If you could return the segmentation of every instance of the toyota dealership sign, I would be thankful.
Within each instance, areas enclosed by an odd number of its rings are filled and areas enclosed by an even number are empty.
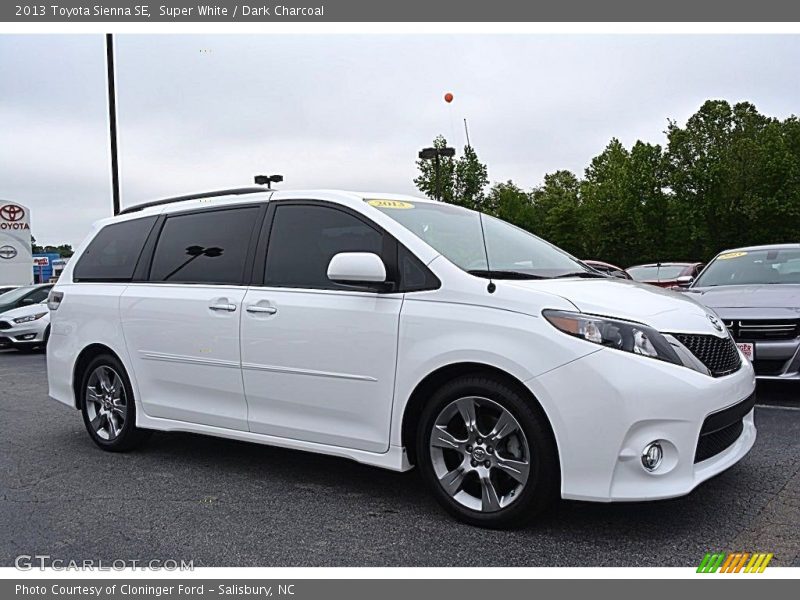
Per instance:
[[[32,265],[33,263],[31,243],[30,220],[30,214],[28,208],[16,203],[0,199],[0,285],[23,285],[32,283],[33,277]]]

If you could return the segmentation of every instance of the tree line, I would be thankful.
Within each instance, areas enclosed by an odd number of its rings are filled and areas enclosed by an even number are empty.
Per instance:
[[[421,192],[440,199],[497,216],[544,238],[580,258],[605,260],[626,267],[639,263],[676,260],[707,261],[722,249],[750,245],[800,241],[800,120],[794,115],[782,121],[762,114],[748,101],[732,105],[725,100],[709,100],[681,127],[674,121],[668,121],[666,146],[639,141],[628,149],[615,137],[588,165],[581,176],[564,169],[545,175],[541,185],[526,191],[511,181],[489,185],[488,171],[471,146],[465,147],[461,157],[441,160],[438,175],[431,160],[419,160],[415,183]],[[433,141],[436,148],[446,147],[446,139],[440,135]]]

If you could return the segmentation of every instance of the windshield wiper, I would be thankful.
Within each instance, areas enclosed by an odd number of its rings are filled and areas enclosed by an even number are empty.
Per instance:
[[[566,273],[553,277],[553,279],[566,278],[574,277],[579,278],[608,278],[607,276],[602,274],[586,271],[582,271],[578,272],[572,272]]]
[[[468,270],[467,272],[472,275],[485,278],[507,279],[524,280],[533,280],[546,279],[546,277],[541,276],[518,271],[508,270]]]

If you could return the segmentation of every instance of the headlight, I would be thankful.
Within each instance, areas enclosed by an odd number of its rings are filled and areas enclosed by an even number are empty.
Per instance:
[[[14,323],[19,324],[30,322],[37,320],[43,317],[49,313],[46,312],[36,314],[18,318],[13,319]]]
[[[664,336],[653,328],[637,323],[596,316],[557,310],[545,310],[542,315],[555,327],[566,334],[607,347],[629,352],[681,365],[682,363],[678,356]]]

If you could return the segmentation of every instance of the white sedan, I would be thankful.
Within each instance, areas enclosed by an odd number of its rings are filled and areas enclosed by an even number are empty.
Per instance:
[[[50,315],[46,302],[16,308],[0,314],[0,349],[12,347],[21,350],[45,349],[50,331]]]

